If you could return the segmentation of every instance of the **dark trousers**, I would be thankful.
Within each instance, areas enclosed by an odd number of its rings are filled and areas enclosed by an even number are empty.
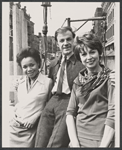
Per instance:
[[[66,111],[68,104],[70,96],[71,95],[67,95],[63,94],[60,96],[56,95],[52,96],[52,97],[49,101],[45,107],[43,111],[38,125],[36,138],[35,147],[58,147],[56,148],[63,147],[68,147],[69,143],[69,139],[66,124]]]

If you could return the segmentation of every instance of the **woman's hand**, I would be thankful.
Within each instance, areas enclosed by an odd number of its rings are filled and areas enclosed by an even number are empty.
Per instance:
[[[25,122],[27,123],[24,123],[24,127],[28,128],[28,129],[33,127],[35,125],[29,122]]]
[[[101,143],[99,147],[109,147],[109,145],[111,142],[114,136],[115,132],[115,130],[109,126],[107,125],[105,125],[105,127],[103,137],[101,141]]]
[[[36,122],[37,118],[31,118],[29,119],[28,120],[28,121],[23,123],[24,127],[28,128],[32,128]]]
[[[28,128],[32,128],[40,116],[41,115],[41,111],[39,111],[39,112],[30,117],[27,121],[23,123],[24,125],[24,127]]]
[[[73,145],[70,141],[69,146],[70,148],[74,147],[75,148],[80,148],[80,146],[78,142]]]

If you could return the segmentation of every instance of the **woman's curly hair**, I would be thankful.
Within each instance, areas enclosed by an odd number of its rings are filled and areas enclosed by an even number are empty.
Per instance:
[[[40,52],[38,50],[31,48],[25,48],[27,49],[23,49],[20,53],[17,54],[16,59],[17,62],[20,67],[21,67],[21,61],[24,59],[22,58],[32,57],[36,62],[37,63],[39,64],[39,69],[41,66],[41,61]]]

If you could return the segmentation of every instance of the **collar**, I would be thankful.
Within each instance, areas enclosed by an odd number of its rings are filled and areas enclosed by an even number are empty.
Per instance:
[[[70,53],[71,54],[65,57],[68,59],[66,60],[70,59],[70,57],[74,54],[72,53],[74,52]],[[65,55],[64,55],[62,54],[63,59],[65,56]]]
[[[80,86],[81,85],[83,84],[79,81],[79,75],[80,77],[82,73],[82,76],[86,70],[86,68],[85,68],[81,70],[76,78],[75,77],[74,83]]]
[[[46,83],[45,82],[45,75],[43,75],[40,71],[39,74],[37,78],[37,81],[41,83],[42,84]],[[23,78],[19,80],[19,84],[20,84],[26,81],[27,80],[27,76],[23,76]]]
[[[39,77],[38,75],[37,81],[41,83],[42,84],[46,83],[45,82],[45,75],[43,75],[40,71],[39,73]]]
[[[76,58],[74,54],[75,53],[72,53],[68,60],[67,59],[67,63],[69,61],[71,61],[72,64],[75,64],[77,59]],[[59,63],[60,65],[62,58],[62,54],[60,54],[58,58],[55,59],[55,64],[54,65],[58,64]]]
[[[71,55],[67,57],[67,62],[69,62],[69,61],[73,64],[75,64],[76,60],[76,58],[73,52]],[[61,61],[62,57],[65,57],[61,55],[59,60]]]
[[[76,78],[75,77],[74,83],[78,85],[82,85],[82,84],[79,79],[80,76],[84,76],[84,78],[87,73],[87,69],[85,68],[81,70]],[[103,73],[107,75],[109,75],[110,71],[110,69],[105,67],[104,65],[101,65],[102,69],[102,71],[98,73],[102,73]],[[95,72],[97,73],[99,72]]]
[[[20,84],[26,81],[26,76],[24,75],[22,76],[20,76],[22,77],[18,79],[19,84]]]

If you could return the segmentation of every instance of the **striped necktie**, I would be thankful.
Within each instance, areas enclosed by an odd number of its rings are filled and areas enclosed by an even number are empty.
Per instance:
[[[66,61],[66,57],[65,55],[64,60],[61,65],[61,67],[59,79],[57,89],[57,94],[61,94],[62,92],[62,86],[64,74],[65,67]]]

